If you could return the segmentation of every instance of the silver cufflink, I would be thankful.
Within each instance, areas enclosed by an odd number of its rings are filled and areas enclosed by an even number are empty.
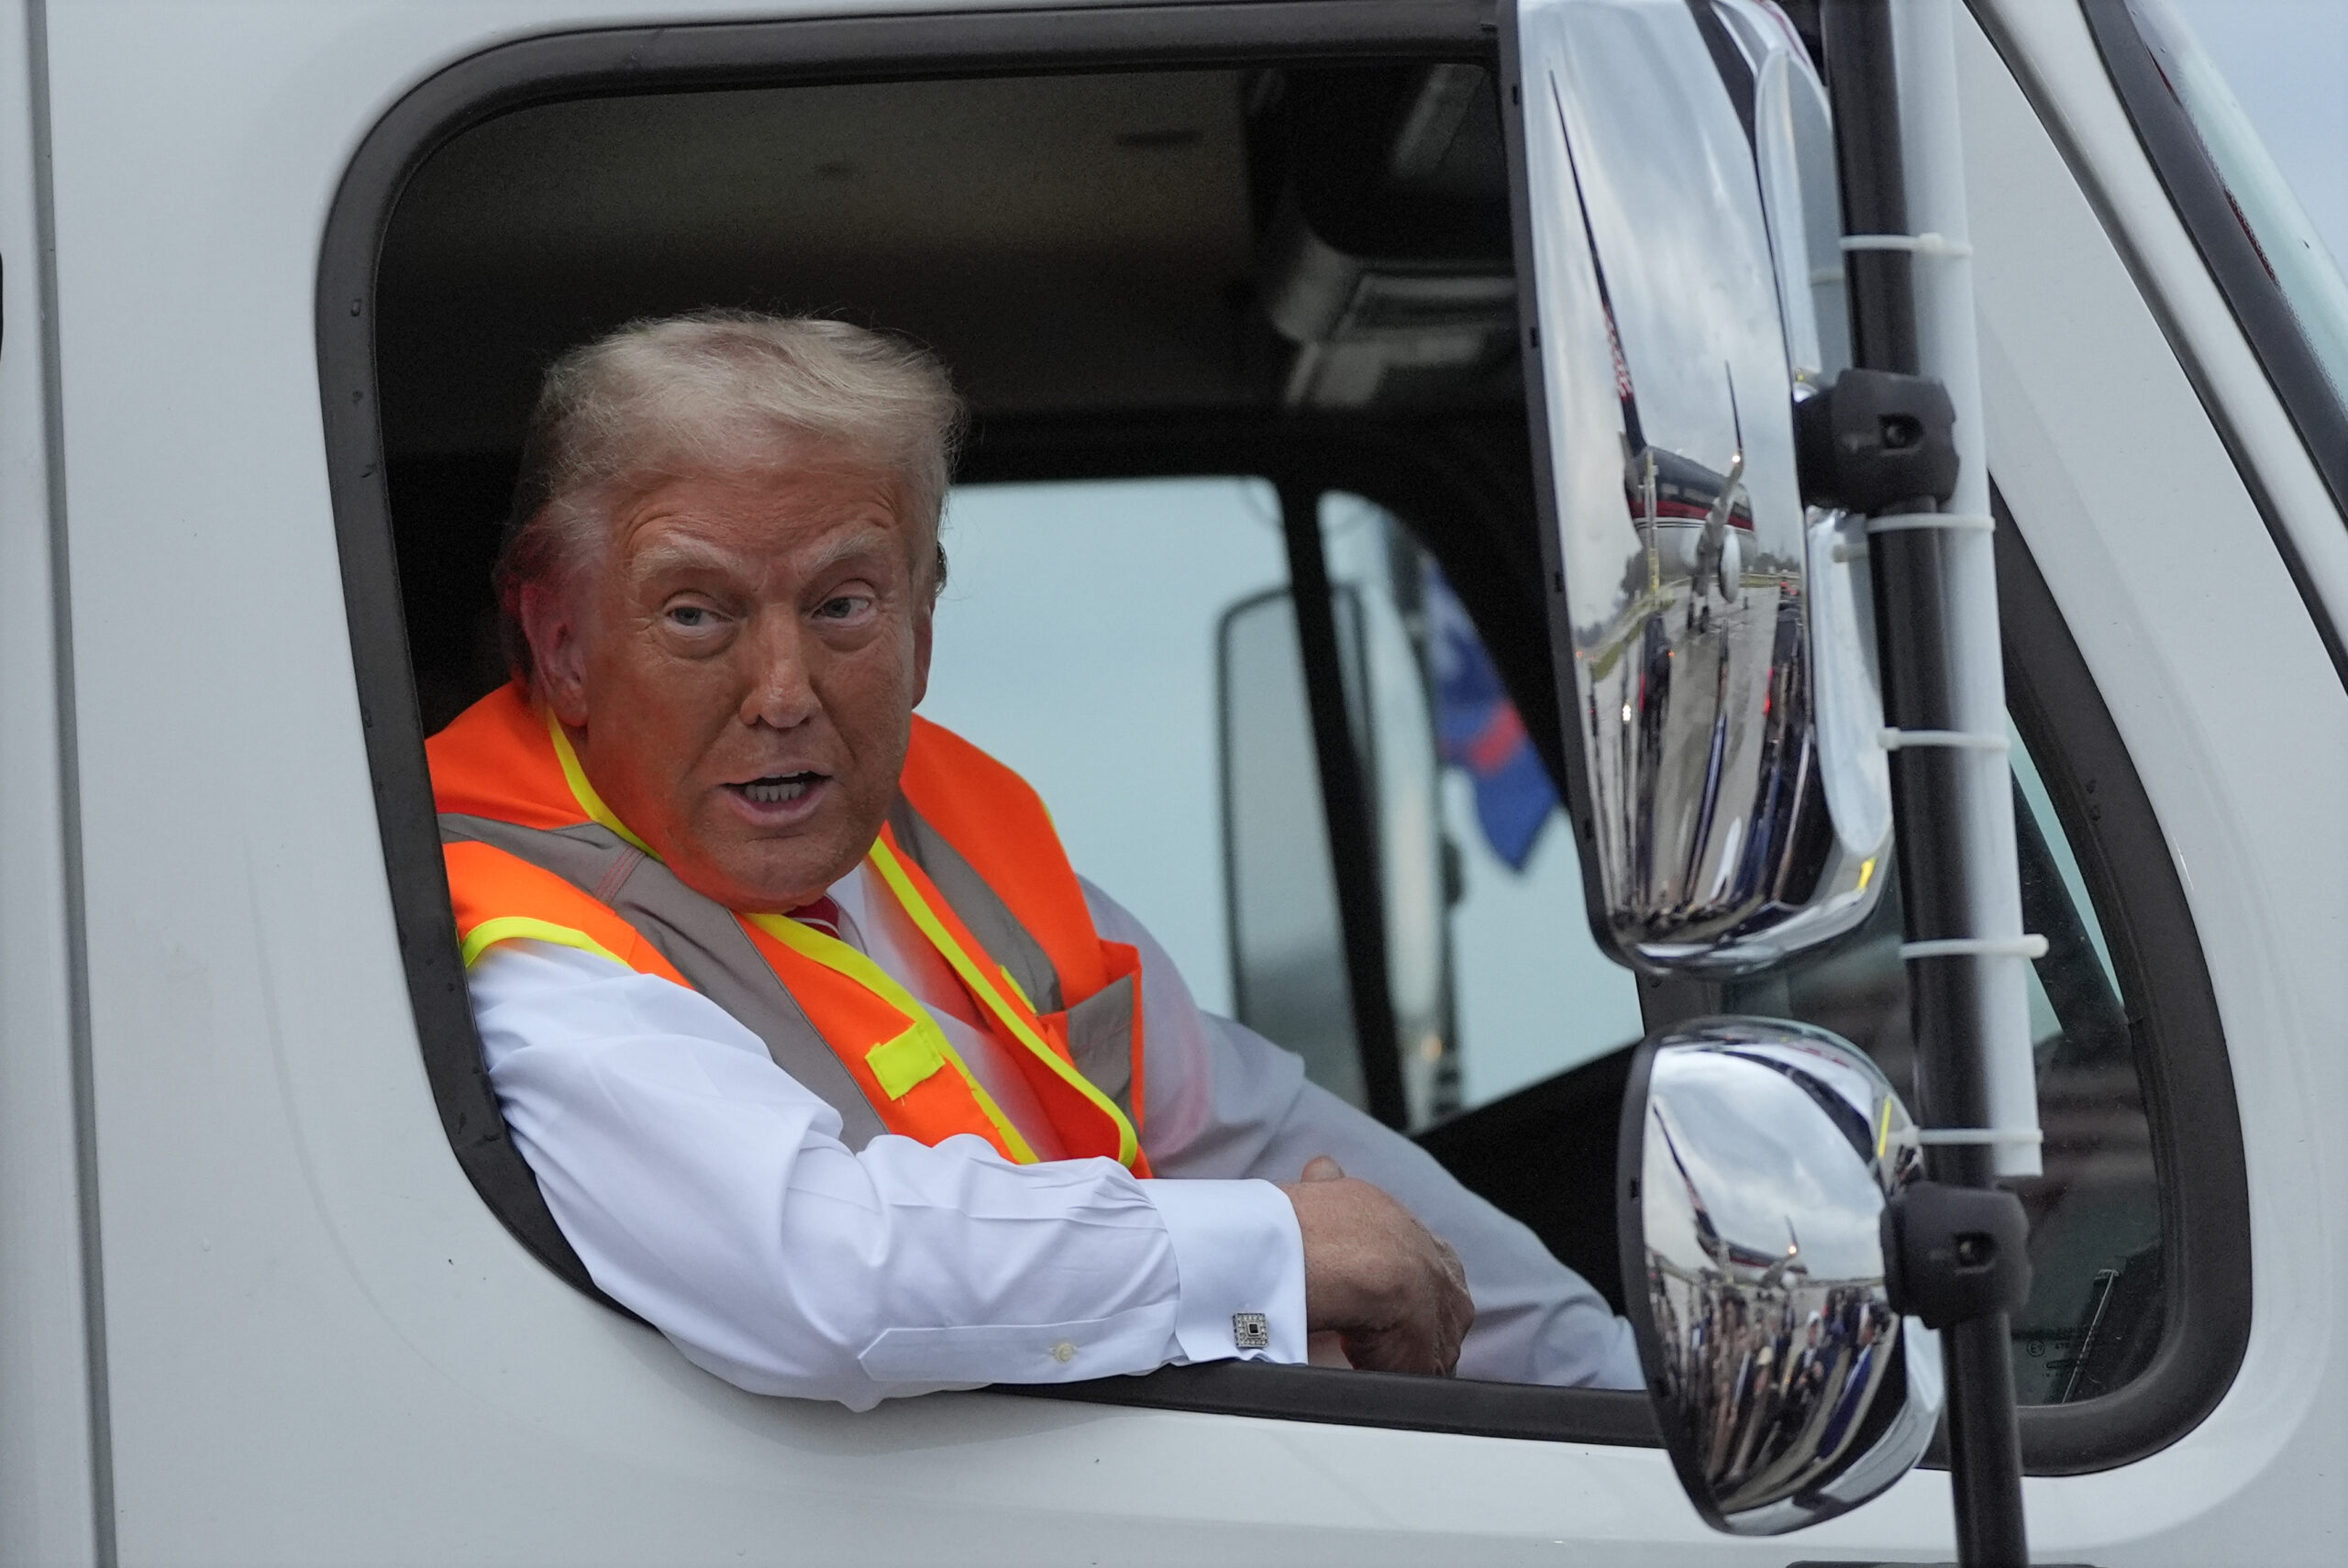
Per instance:
[[[1232,1319],[1235,1345],[1239,1350],[1268,1350],[1270,1345],[1268,1320],[1266,1314],[1258,1312],[1236,1312]]]

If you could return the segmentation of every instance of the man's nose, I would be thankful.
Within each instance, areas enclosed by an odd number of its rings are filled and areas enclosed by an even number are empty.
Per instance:
[[[788,730],[806,721],[819,707],[809,664],[810,648],[795,616],[763,618],[745,641],[748,681],[738,716],[743,723]]]

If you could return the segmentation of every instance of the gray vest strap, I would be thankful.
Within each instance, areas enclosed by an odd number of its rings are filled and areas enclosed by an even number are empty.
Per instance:
[[[967,860],[900,795],[890,813],[890,825],[899,845],[929,878],[973,936],[1014,978],[1038,1014],[1058,1012],[1065,1005],[1057,971],[1044,948]]]
[[[900,846],[919,865],[975,938],[1014,977],[1037,1013],[1058,1013],[1066,1004],[1057,972],[1046,950],[969,863],[900,795],[892,810],[889,823]],[[1071,1058],[1080,1072],[1132,1119],[1134,980],[1126,976],[1067,1010],[1066,1026]]]
[[[1079,1072],[1115,1103],[1132,1120],[1135,977],[1128,975],[1109,985],[1067,1011],[1066,1026],[1070,1055]]]
[[[597,823],[550,830],[535,829],[475,816],[444,813],[438,819],[443,842],[480,841],[550,872],[608,906],[647,939],[693,987],[760,1037],[779,1068],[835,1108],[842,1119],[842,1142],[858,1151],[886,1130],[877,1110],[749,939],[733,912],[681,883],[669,869]]]

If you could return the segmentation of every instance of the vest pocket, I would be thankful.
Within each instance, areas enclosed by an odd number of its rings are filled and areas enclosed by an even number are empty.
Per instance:
[[[900,1099],[945,1066],[945,1057],[934,1037],[935,1027],[917,1022],[903,1033],[869,1049],[864,1060],[885,1094],[892,1099]]]

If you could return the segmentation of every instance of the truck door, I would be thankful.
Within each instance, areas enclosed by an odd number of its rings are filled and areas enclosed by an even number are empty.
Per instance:
[[[1778,1562],[1947,1555],[1947,1487],[1930,1467],[1796,1545],[1713,1535],[1685,1503],[1641,1395],[1242,1364],[898,1401],[864,1415],[735,1390],[589,1294],[482,1083],[431,817],[422,739],[499,678],[486,577],[536,370],[563,347],[630,317],[714,303],[841,313],[925,337],[959,367],[980,417],[947,539],[968,574],[942,618],[937,707],[1038,778],[1080,856],[1163,933],[1202,996],[1270,1023],[1281,1011],[1281,945],[1321,955],[1313,1066],[1611,1290],[1613,1135],[1630,1035],[1724,1005],[1828,1020],[1897,1067],[1895,974],[1869,942],[1734,993],[1632,977],[1600,956],[1579,900],[1584,839],[1565,795],[1526,381],[1511,204],[1562,200],[1511,184],[1505,140],[1531,94],[1502,58],[1510,15],[1475,0],[925,10],[855,17],[727,0],[670,19],[556,0],[482,9],[355,1],[254,12],[48,6],[9,23],[6,109],[2,175],[1,811],[6,1352],[0,1401],[0,1528],[63,1561],[1116,1561]],[[2066,94],[2103,91],[2092,43],[1984,4],[1990,32],[1956,15],[1983,299],[2021,790],[2042,929],[2042,1091],[2059,1156],[2037,1206],[2043,1290],[2015,1348],[2042,1551],[2094,1562],[2221,1560],[2241,1533],[2325,1490],[2292,1447],[2338,1391],[2325,1249],[2276,1235],[2280,1192],[2325,1190],[2338,1085],[2295,977],[2332,966],[2311,892],[2262,870],[2337,847],[2284,824],[2276,781],[2338,778],[2339,688],[2294,589],[2238,469],[2078,167]],[[1689,9],[1719,92],[1754,68],[1750,4]],[[2174,656],[2176,602],[2237,663],[2218,694]],[[1073,600],[1071,643],[1038,640],[1020,592]],[[2253,1353],[2250,1239],[2284,1323]],[[2304,724],[2253,723],[2245,690],[2286,691]],[[2116,364],[2135,390],[2121,420],[2088,366]],[[1034,721],[1060,706],[1109,714],[1093,736]],[[1257,858],[1251,821],[1291,858]]]

